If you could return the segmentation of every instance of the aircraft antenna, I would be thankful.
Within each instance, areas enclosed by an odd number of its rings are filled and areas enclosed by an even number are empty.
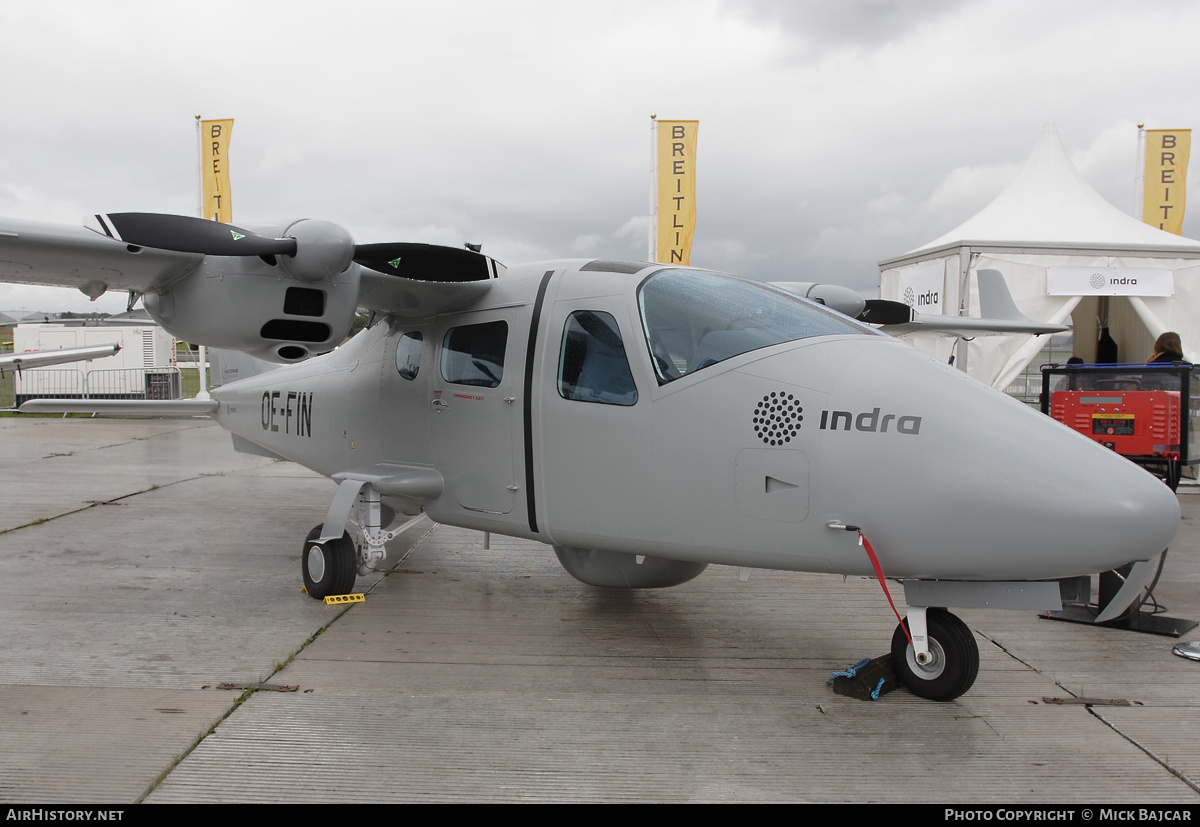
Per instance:
[[[202,167],[203,159],[201,129],[201,124],[202,116],[198,112],[195,116],[196,130],[196,145],[197,199],[197,216],[204,219],[203,192],[203,172]]]
[[[657,187],[658,176],[657,167],[657,126],[656,113],[652,112],[650,116],[651,121],[650,138],[651,172],[650,170],[648,244],[647,261],[655,263],[658,229],[658,217],[657,210],[658,206]]]

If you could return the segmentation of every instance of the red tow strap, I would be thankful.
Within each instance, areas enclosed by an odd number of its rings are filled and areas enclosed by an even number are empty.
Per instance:
[[[871,545],[861,530],[859,532],[860,541],[867,553],[878,581],[882,588],[894,613],[910,644],[914,646],[910,632],[900,615],[889,592],[881,566]]]

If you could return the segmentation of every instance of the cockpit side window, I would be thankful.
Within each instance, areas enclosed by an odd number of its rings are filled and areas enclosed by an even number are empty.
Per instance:
[[[564,399],[624,406],[636,405],[638,396],[617,322],[613,316],[603,311],[574,311],[565,322],[560,352],[558,379],[558,392]]]
[[[397,344],[396,357],[396,365],[399,375],[406,380],[414,380],[419,372],[423,342],[423,334],[419,331],[412,331],[399,337]]]
[[[659,383],[664,384],[743,353],[789,341],[825,335],[881,335],[872,328],[764,283],[705,271],[667,269],[651,275],[638,288],[638,302],[644,332]]]
[[[447,382],[472,386],[493,388],[499,386],[502,379],[507,337],[507,324],[504,320],[456,327],[447,331],[443,341],[441,367],[442,376]]]

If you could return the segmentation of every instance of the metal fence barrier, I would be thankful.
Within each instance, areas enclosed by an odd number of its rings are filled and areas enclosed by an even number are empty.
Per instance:
[[[179,369],[174,365],[161,367],[122,369],[38,368],[5,375],[0,386],[0,407],[17,408],[27,400],[43,398],[70,399],[141,399],[162,400],[182,398],[182,382]]]

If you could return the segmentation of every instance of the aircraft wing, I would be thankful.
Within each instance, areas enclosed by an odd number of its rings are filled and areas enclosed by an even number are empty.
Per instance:
[[[461,309],[480,298],[490,287],[490,281],[450,282],[422,281],[363,268],[359,288],[358,305],[368,309],[405,316],[423,316]]]
[[[169,284],[194,269],[203,259],[203,255],[131,245],[105,236],[81,226],[76,227],[0,217],[0,281],[77,288],[94,299],[108,288],[141,292]]]
[[[356,244],[344,228],[321,220],[302,219],[256,231],[193,217],[148,213],[109,213],[90,216],[82,227],[0,218],[0,281],[76,288],[93,299],[113,288],[143,295],[148,312],[176,337],[195,343],[250,353],[273,362],[295,362],[334,348],[349,332],[355,307],[405,316],[423,316],[463,308],[480,298],[505,268],[476,250],[409,242]]]
[[[120,345],[116,343],[42,351],[34,351],[0,355],[0,375],[8,371],[34,368],[79,361],[86,361],[113,355],[120,350]]]
[[[969,338],[981,336],[1019,333],[1040,335],[1064,332],[1071,329],[1069,325],[1059,324],[1041,323],[1026,319],[1025,321],[955,316],[922,316],[913,312],[909,322],[884,325],[883,329],[888,333],[894,335],[905,333],[932,333]],[[868,299],[868,309],[871,303]]]

